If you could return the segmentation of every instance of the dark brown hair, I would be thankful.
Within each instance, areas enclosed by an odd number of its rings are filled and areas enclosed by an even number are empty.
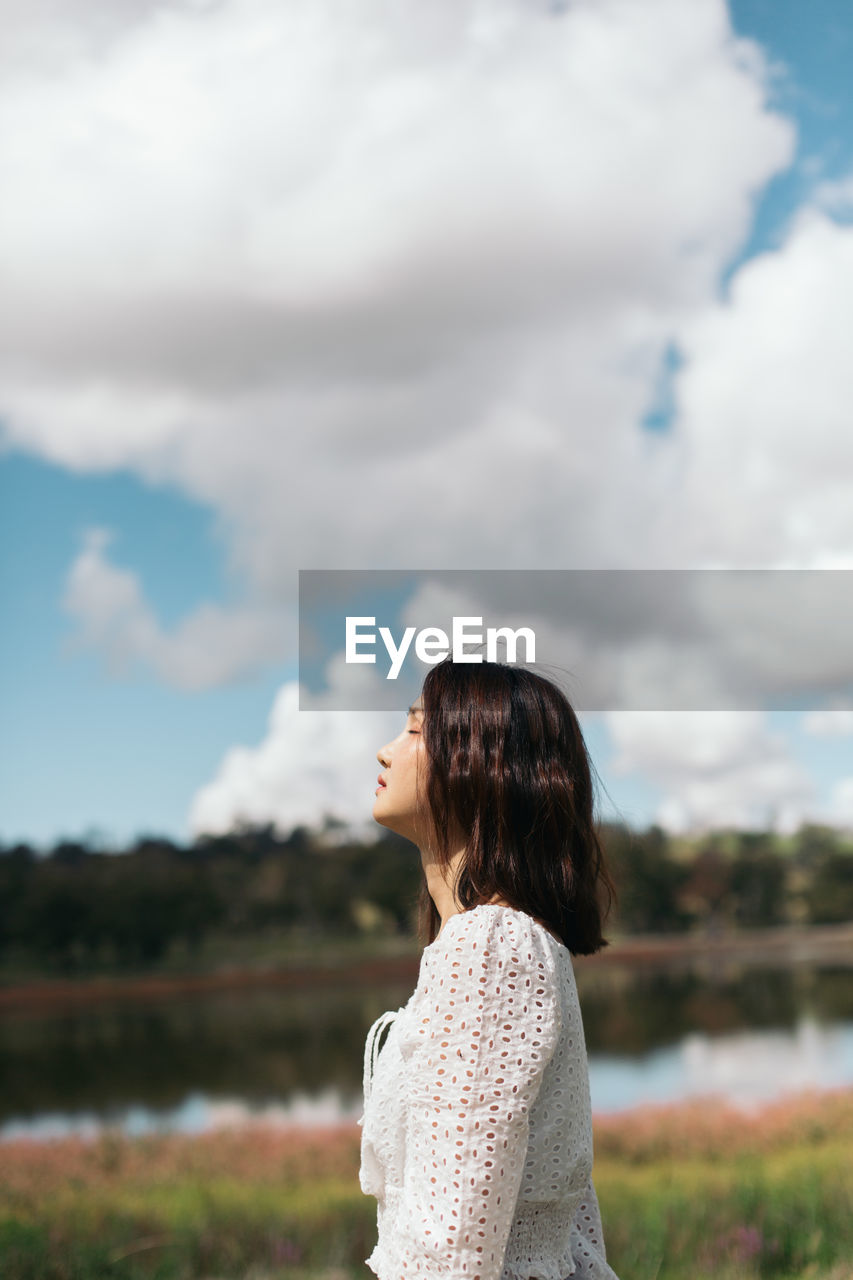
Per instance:
[[[454,889],[463,910],[498,898],[543,922],[575,954],[592,954],[607,944],[601,927],[615,895],[593,816],[594,801],[591,765],[579,722],[565,695],[549,680],[525,668],[490,662],[459,664],[445,658],[428,672],[422,687],[424,741],[427,763],[423,794],[433,834],[430,844],[441,867],[448,871],[456,839],[465,843]],[[419,902],[420,934],[424,944],[435,940],[441,919],[423,880]]]

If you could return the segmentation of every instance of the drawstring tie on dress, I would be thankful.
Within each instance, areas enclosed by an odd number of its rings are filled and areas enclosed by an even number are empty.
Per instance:
[[[366,1107],[372,1088],[373,1078],[379,1051],[379,1042],[382,1032],[393,1023],[401,1010],[387,1011],[379,1017],[370,1029],[366,1041],[364,1059],[363,1090],[364,1103]],[[360,1126],[363,1122],[364,1115],[357,1121]]]

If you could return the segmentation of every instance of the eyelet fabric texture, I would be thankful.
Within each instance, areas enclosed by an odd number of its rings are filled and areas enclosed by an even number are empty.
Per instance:
[[[378,1242],[366,1263],[381,1280],[568,1280],[617,1280],[606,1260],[600,1215],[592,1179],[593,1143],[586,1048],[571,955],[544,927],[525,913],[499,904],[484,904],[449,918],[435,941],[424,949],[417,986],[405,1006],[376,1020],[366,1041],[360,1177],[361,1190],[377,1199]],[[385,1028],[390,1028],[381,1049],[376,1048]]]

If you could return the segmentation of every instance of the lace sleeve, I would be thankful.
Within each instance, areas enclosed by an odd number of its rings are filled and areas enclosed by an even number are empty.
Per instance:
[[[527,1154],[529,1113],[561,1032],[560,1000],[553,960],[547,945],[523,914],[510,917],[482,908],[451,918],[438,942],[427,948],[410,1012],[410,1039],[401,1046],[408,1063],[407,1090],[406,1160],[399,1244],[403,1276],[473,1280],[499,1280]]]

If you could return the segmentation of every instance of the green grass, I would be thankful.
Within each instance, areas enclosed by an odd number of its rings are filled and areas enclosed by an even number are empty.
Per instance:
[[[6,1280],[304,1280],[368,1280],[372,1273],[362,1264],[375,1243],[375,1202],[361,1194],[357,1181],[359,1129],[310,1132],[252,1129],[190,1137],[174,1135],[128,1139],[112,1132],[92,1143],[70,1138],[48,1143],[0,1143],[0,1275]],[[595,1175],[610,1262],[622,1280],[852,1280],[853,1259],[853,1094],[836,1094],[769,1109],[754,1121],[694,1105],[603,1120],[598,1127]]]
[[[696,1280],[700,1277],[773,1277],[828,1276],[844,1265],[838,1275],[853,1276],[853,1177],[848,1143],[834,1143],[762,1157],[739,1156],[730,1162],[670,1161],[635,1170],[609,1161],[599,1163],[596,1174],[609,1258],[619,1274],[641,1280]]]

